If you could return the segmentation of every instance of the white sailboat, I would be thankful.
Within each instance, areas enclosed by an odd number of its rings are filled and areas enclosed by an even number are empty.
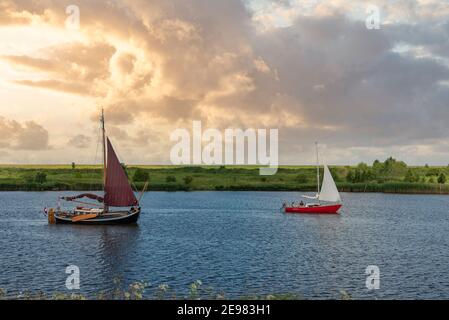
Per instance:
[[[302,195],[303,198],[318,200],[318,202],[316,202],[301,204],[297,206],[284,207],[286,213],[297,213],[320,214],[337,214],[342,206],[342,200],[334,180],[328,166],[324,164],[324,175],[322,184],[320,189],[319,159],[318,156],[318,144],[317,147],[317,194],[314,196],[310,196]]]

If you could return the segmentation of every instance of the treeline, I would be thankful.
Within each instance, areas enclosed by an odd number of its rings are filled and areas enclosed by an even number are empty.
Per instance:
[[[441,184],[446,184],[447,180],[448,168],[431,168],[427,165],[423,167],[419,167],[409,168],[406,163],[402,161],[398,161],[391,157],[383,162],[377,160],[370,166],[364,163],[360,163],[357,167],[353,169],[349,168],[345,178],[346,182],[353,183],[360,183],[375,182],[383,184],[383,183],[391,181],[397,182],[401,181],[409,183],[427,183],[432,184],[436,183]]]

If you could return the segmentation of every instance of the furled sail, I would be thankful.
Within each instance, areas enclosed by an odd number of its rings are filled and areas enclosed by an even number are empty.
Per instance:
[[[84,198],[87,198],[98,201],[98,202],[102,202],[104,201],[103,197],[98,196],[98,195],[86,193],[75,196],[65,197],[61,197],[62,200],[69,201],[73,201]]]
[[[302,195],[303,198],[312,199],[312,200],[320,198],[319,197],[319,195],[317,194],[314,196]]]
[[[341,198],[333,178],[327,165],[324,165],[324,175],[321,190],[319,196],[319,200],[321,201],[334,202],[341,202]]]
[[[105,190],[104,201],[105,205],[115,207],[126,207],[138,205],[138,202],[130,185],[127,177],[108,138],[107,139],[107,164],[106,173]]]

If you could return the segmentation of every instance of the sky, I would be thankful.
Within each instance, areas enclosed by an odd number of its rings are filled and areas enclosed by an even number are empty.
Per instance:
[[[170,164],[170,150],[174,144],[169,138],[174,129],[192,127],[192,121],[201,121],[203,128],[279,129],[279,164],[311,164],[315,162],[314,141],[320,142],[320,155],[327,163],[346,165],[394,157],[413,165],[449,165],[449,0],[375,0],[371,1],[267,0],[111,0],[107,1],[73,0],[0,0],[0,164],[35,164],[98,163],[101,155],[98,149],[99,109],[105,108],[107,130],[122,161],[131,164]],[[368,28],[373,6],[379,10],[379,28]]]

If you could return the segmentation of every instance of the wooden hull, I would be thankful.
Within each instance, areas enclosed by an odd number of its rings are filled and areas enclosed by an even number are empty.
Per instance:
[[[338,214],[339,209],[343,206],[341,204],[338,204],[334,205],[329,205],[306,207],[307,206],[301,207],[288,207],[284,208],[285,212],[286,213],[307,214]]]
[[[62,224],[85,225],[112,225],[135,224],[138,220],[141,212],[140,208],[134,211],[112,212],[111,213],[103,214],[91,219],[78,221],[74,222],[71,216],[63,213],[56,213],[54,217],[55,217],[56,224]]]

